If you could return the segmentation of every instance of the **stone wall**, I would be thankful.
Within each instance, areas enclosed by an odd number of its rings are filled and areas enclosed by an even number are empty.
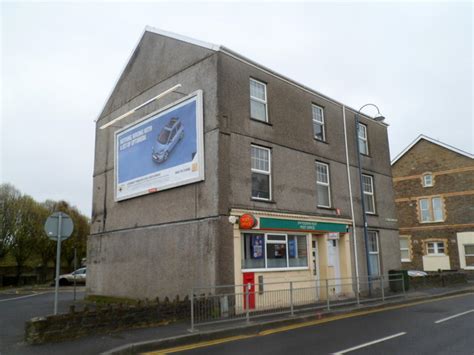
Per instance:
[[[170,302],[167,297],[162,303],[158,299],[152,302],[142,302],[132,305],[125,305],[121,304],[114,306],[98,307],[94,310],[91,310],[87,307],[80,311],[76,311],[72,305],[68,314],[51,315],[44,317],[37,317],[26,322],[25,329],[25,341],[30,344],[40,344],[48,342],[58,342],[95,334],[112,332],[130,328],[149,326],[156,326],[166,324],[170,322],[189,318],[190,312],[190,303],[188,299],[181,300],[177,297],[175,300]]]

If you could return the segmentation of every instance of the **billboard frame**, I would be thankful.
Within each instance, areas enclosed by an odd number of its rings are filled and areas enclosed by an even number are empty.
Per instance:
[[[205,180],[204,138],[204,129],[203,100],[203,91],[199,89],[171,103],[148,114],[121,128],[114,132],[114,189],[114,201],[118,202],[171,189],[177,187],[199,182]],[[194,98],[195,97],[196,103],[196,146],[197,161],[199,168],[199,175],[196,177],[177,182],[171,182],[159,188],[149,189],[145,191],[137,192],[124,197],[117,197],[118,187],[118,180],[119,166],[117,152],[117,139],[118,135],[131,128],[140,124],[154,116],[161,114],[184,102]]]

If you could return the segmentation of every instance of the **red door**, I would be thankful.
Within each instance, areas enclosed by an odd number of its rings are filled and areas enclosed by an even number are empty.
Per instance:
[[[244,309],[247,309],[246,295],[248,284],[250,284],[249,295],[249,309],[255,309],[255,275],[252,271],[247,273],[243,273],[243,282],[244,286],[243,289],[244,305]]]

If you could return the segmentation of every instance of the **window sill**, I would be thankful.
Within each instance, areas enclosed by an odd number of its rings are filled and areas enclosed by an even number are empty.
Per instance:
[[[366,215],[371,216],[377,217],[380,216],[376,213],[366,212]]]
[[[254,198],[249,199],[254,202],[260,202],[272,204],[276,204],[276,201],[272,200],[269,200]]]
[[[294,271],[309,270],[309,267],[288,267],[286,268],[263,268],[245,269],[241,269],[241,272],[281,272]]]
[[[402,259],[401,262],[404,263],[409,263],[412,261],[407,259]]]
[[[322,143],[328,145],[330,144],[325,140],[323,140],[317,139],[317,138],[313,136],[314,141],[319,142],[317,143]]]
[[[446,222],[443,220],[441,221],[419,221],[420,224],[431,224],[442,223]]]
[[[428,254],[423,256],[430,257],[445,257],[449,255],[443,254]]]
[[[328,210],[335,211],[336,209],[336,208],[324,206],[321,206],[317,205],[318,210],[319,209]]]
[[[263,121],[255,118],[250,117],[250,120],[253,121],[261,123],[272,127],[273,125],[273,124],[267,121]]]

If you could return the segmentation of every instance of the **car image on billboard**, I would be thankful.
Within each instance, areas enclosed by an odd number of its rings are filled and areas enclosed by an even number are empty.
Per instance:
[[[153,148],[152,156],[156,163],[160,163],[168,159],[169,155],[178,142],[182,140],[184,136],[184,129],[179,118],[175,117],[172,117],[159,134]]]
[[[192,182],[203,180],[203,173],[202,101],[200,90],[198,92],[144,118],[117,132],[115,140],[116,188],[116,199],[119,200],[158,191]]]

